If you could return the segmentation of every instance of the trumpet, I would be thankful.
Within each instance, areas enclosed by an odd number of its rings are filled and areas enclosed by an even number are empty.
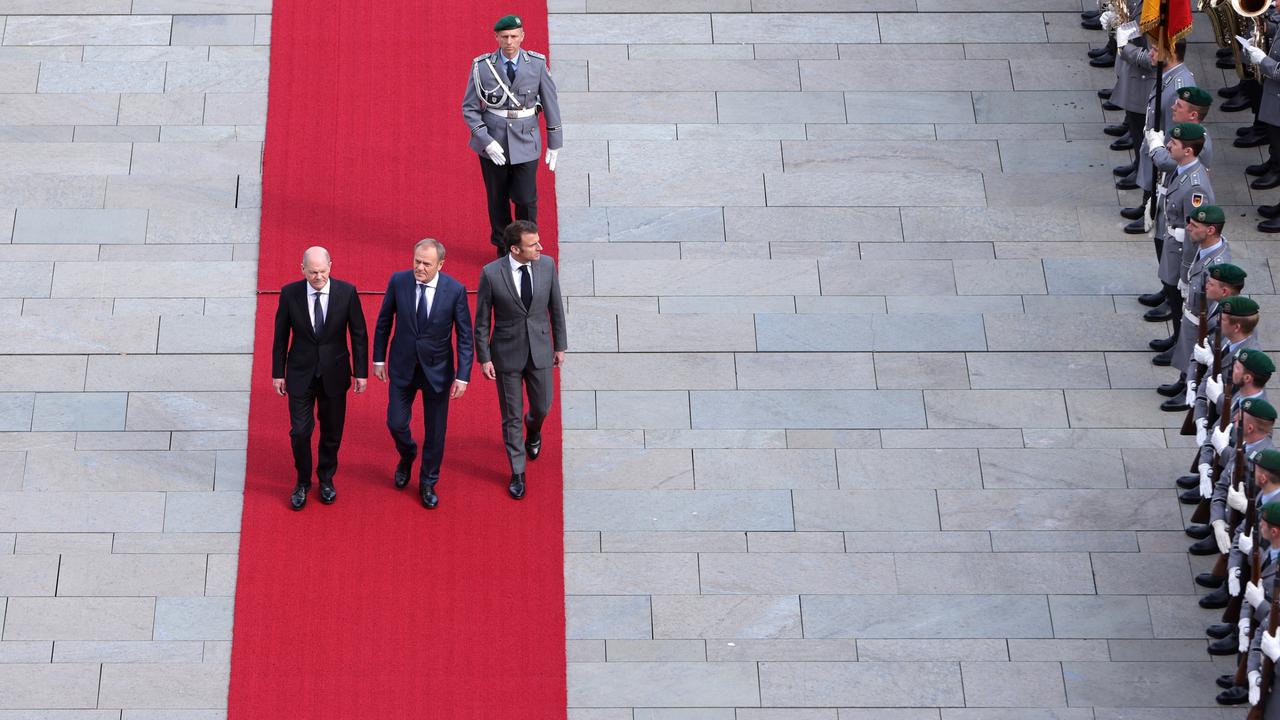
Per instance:
[[[1252,26],[1249,36],[1252,44],[1264,52],[1269,52],[1269,44],[1265,30],[1265,21],[1261,16],[1269,10],[1274,0],[1229,0],[1234,13],[1248,20]],[[1257,78],[1261,76],[1258,66],[1250,64],[1253,71],[1253,77]]]

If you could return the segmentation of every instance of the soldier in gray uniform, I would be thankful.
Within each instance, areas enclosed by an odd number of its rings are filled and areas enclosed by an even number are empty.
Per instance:
[[[1143,121],[1147,99],[1154,84],[1154,67],[1131,62],[1135,52],[1145,52],[1147,47],[1146,36],[1140,34],[1130,40],[1128,44],[1130,54],[1126,56],[1122,49],[1117,55],[1116,65],[1117,81],[1112,90],[1110,101],[1124,110],[1128,135],[1110,145],[1113,150],[1138,149],[1142,141]],[[1130,18],[1139,18],[1141,10],[1142,0],[1122,0],[1127,4]],[[1131,165],[1117,167],[1113,172],[1120,177],[1130,175],[1136,167],[1136,157]],[[1123,32],[1117,28],[1115,33]]]
[[[1248,56],[1248,60],[1257,67],[1263,80],[1260,104],[1257,114],[1257,121],[1265,126],[1270,150],[1271,163],[1280,160],[1280,43],[1272,41],[1269,54],[1254,46],[1246,38],[1238,37],[1244,51]],[[1267,219],[1258,224],[1258,230],[1267,233],[1280,232],[1280,204],[1272,206],[1264,206],[1258,210]],[[1280,180],[1277,176],[1280,171],[1273,168],[1267,175],[1255,181],[1254,186],[1263,189],[1274,186],[1270,181]]]
[[[1234,673],[1219,678],[1219,686],[1233,685],[1218,696],[1217,701],[1225,705],[1250,701],[1250,690],[1261,669],[1263,633],[1267,631],[1278,566],[1275,554],[1280,547],[1277,542],[1280,528],[1280,489],[1280,453],[1272,448],[1251,455],[1257,485],[1255,529],[1245,541],[1238,532],[1236,539],[1241,545],[1232,549],[1233,558],[1238,558],[1242,578],[1239,582],[1246,601],[1241,604],[1241,625],[1236,627],[1211,626],[1207,632],[1217,634],[1226,628],[1226,633],[1221,636],[1229,648],[1220,648],[1216,654],[1232,654],[1240,649],[1242,634],[1249,637],[1245,649],[1249,654],[1247,665],[1247,682],[1245,686],[1234,686]],[[1260,557],[1260,582],[1255,583],[1252,577],[1252,553],[1256,550]],[[1263,716],[1272,720],[1280,719],[1280,702],[1268,703],[1268,712]],[[1272,654],[1278,654],[1273,636],[1267,649]]]
[[[547,147],[545,161],[553,172],[563,140],[556,88],[544,55],[520,48],[525,35],[521,19],[513,14],[497,20],[494,28],[499,47],[491,53],[478,56],[472,62],[462,105],[463,117],[470,131],[470,148],[478,154],[485,186],[491,231],[490,241],[496,248],[498,258],[507,253],[502,241],[504,228],[512,222],[511,204],[515,205],[515,219],[536,222],[537,206],[536,173],[541,147],[541,138],[537,115],[542,112],[546,115]]]
[[[1166,131],[1178,123],[1173,118],[1173,109],[1178,97],[1177,93],[1181,88],[1195,86],[1194,76],[1182,60],[1186,41],[1179,41],[1174,47],[1170,57],[1165,58],[1166,64],[1158,99],[1154,69],[1159,59],[1156,50],[1129,50],[1127,43],[1121,51],[1136,64],[1152,67],[1153,79],[1146,87],[1148,94],[1144,102],[1144,126],[1147,131],[1155,128],[1156,113],[1161,112],[1161,127]],[[1153,172],[1150,153],[1158,146],[1151,146],[1145,142],[1138,148],[1135,171],[1117,182],[1118,189],[1132,189],[1140,187],[1147,193],[1151,193],[1160,181]],[[1125,231],[1130,234],[1141,234],[1147,231],[1140,218],[1126,226]]]
[[[1225,223],[1225,212],[1217,205],[1204,205],[1192,213],[1188,220],[1184,247],[1191,248],[1191,262],[1180,279],[1179,287],[1183,289],[1184,310],[1181,318],[1177,344],[1173,347],[1173,367],[1179,369],[1180,375],[1176,381],[1159,387],[1156,392],[1168,398],[1160,409],[1171,412],[1183,412],[1189,408],[1194,398],[1194,389],[1188,392],[1187,382],[1190,361],[1192,348],[1198,340],[1201,302],[1204,298],[1209,269],[1215,265],[1229,262],[1231,258],[1230,245],[1221,234]]]
[[[1182,311],[1182,296],[1178,285],[1182,269],[1183,244],[1187,219],[1199,208],[1214,203],[1214,196],[1207,172],[1199,162],[1198,155],[1203,146],[1204,131],[1201,125],[1193,123],[1182,123],[1173,127],[1167,144],[1169,153],[1177,163],[1176,171],[1166,174],[1166,182],[1157,192],[1157,209],[1154,237],[1161,240],[1158,275],[1163,287],[1168,313],[1153,315],[1156,311],[1165,310],[1164,306],[1149,311],[1143,318],[1149,321],[1161,321],[1178,317]],[[1158,366],[1172,365],[1172,349],[1176,342],[1181,326],[1174,324],[1174,333],[1170,338],[1153,342],[1150,347],[1162,351],[1151,361]],[[1148,142],[1164,142],[1159,133],[1153,133]]]

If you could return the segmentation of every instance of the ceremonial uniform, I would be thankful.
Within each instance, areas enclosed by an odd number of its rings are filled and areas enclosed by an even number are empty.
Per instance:
[[[1185,286],[1183,315],[1180,319],[1181,327],[1173,355],[1173,367],[1184,371],[1188,370],[1192,349],[1198,338],[1201,304],[1204,299],[1204,288],[1211,266],[1231,262],[1230,246],[1225,238],[1219,237],[1218,242],[1209,248],[1201,249],[1195,242],[1184,241],[1184,263],[1186,267],[1182,277]],[[1199,221],[1216,221],[1220,225],[1224,220],[1222,210],[1216,206],[1203,206],[1192,215]]]
[[[1149,129],[1155,128],[1156,111],[1162,112],[1161,128],[1173,128],[1172,111],[1180,89],[1195,86],[1195,79],[1189,68],[1185,64],[1181,63],[1176,66],[1166,69],[1163,79],[1163,87],[1157,107],[1156,89],[1154,81],[1150,86],[1145,112],[1145,127]],[[1153,160],[1151,153],[1153,149],[1146,147],[1145,141],[1138,155],[1138,166],[1136,180],[1139,186],[1146,190],[1151,191],[1159,180],[1154,176],[1152,168]],[[1176,169],[1176,163],[1170,157],[1165,163]],[[1207,166],[1203,157],[1199,160]],[[1149,63],[1149,53],[1145,56]]]
[[[1169,177],[1168,183],[1165,187],[1164,212],[1156,214],[1156,236],[1163,238],[1159,272],[1161,282],[1170,286],[1177,286],[1182,266],[1182,241],[1177,239],[1172,231],[1176,229],[1185,230],[1187,217],[1196,209],[1204,205],[1214,204],[1214,196],[1207,174],[1197,159]]]
[[[490,241],[503,255],[502,231],[513,220],[511,205],[515,204],[515,219],[536,221],[537,209],[536,171],[542,145],[538,114],[546,116],[548,164],[554,171],[555,156],[563,142],[557,91],[544,54],[521,49],[510,59],[500,49],[473,59],[462,104],[462,113],[470,133],[469,147],[478,154],[485,186],[491,231]],[[521,28],[519,19],[508,15],[495,24],[495,32]],[[494,143],[501,149],[500,162],[494,162]]]

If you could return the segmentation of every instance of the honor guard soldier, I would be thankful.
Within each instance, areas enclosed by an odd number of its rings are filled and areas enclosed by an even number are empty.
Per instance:
[[[1280,159],[1280,42],[1272,42],[1269,53],[1255,46],[1245,38],[1237,37],[1249,62],[1255,66],[1262,78],[1261,100],[1257,112],[1257,121],[1265,128],[1268,145],[1270,170],[1250,184],[1252,189],[1269,189],[1280,185],[1280,168],[1276,164]],[[1258,230],[1267,233],[1280,232],[1280,204],[1270,206],[1264,206],[1258,210],[1266,219],[1258,225]]]
[[[1179,40],[1174,46],[1171,53],[1166,50],[1163,59],[1159,48],[1143,51],[1134,51],[1129,48],[1127,35],[1122,35],[1119,39],[1126,42],[1120,50],[1130,62],[1154,71],[1161,59],[1167,63],[1161,81],[1163,86],[1159,89],[1154,79],[1143,87],[1148,92],[1145,102],[1144,126],[1147,131],[1156,128],[1157,112],[1161,121],[1160,128],[1170,128],[1176,124],[1172,117],[1173,108],[1177,99],[1177,91],[1182,88],[1195,86],[1195,80],[1191,70],[1182,62],[1185,51],[1185,40]],[[1145,192],[1151,193],[1160,179],[1153,176],[1150,153],[1158,146],[1146,144],[1139,148],[1132,173],[1117,181],[1116,188],[1124,190],[1142,187]],[[1140,226],[1135,230],[1132,225],[1125,228],[1131,234],[1140,234],[1146,230]]]
[[[473,59],[462,105],[463,116],[470,132],[469,147],[478,154],[485,186],[491,231],[490,240],[500,257],[506,253],[502,238],[504,228],[512,222],[511,204],[515,205],[515,219],[536,221],[537,209],[536,173],[542,146],[537,114],[546,115],[547,147],[545,160],[549,169],[554,171],[563,139],[556,87],[543,54],[521,48],[525,33],[519,16],[507,15],[499,19],[494,27],[499,49]]]

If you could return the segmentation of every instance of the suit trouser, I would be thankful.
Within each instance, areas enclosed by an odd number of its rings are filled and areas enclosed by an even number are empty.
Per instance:
[[[290,418],[290,437],[298,484],[310,488],[312,467],[311,440],[317,417],[319,421],[320,431],[316,476],[323,483],[331,483],[337,469],[337,457],[342,437],[345,419],[346,390],[336,395],[327,395],[324,391],[322,378],[317,376],[302,394],[288,394]]]
[[[513,474],[525,473],[526,456],[523,444],[524,438],[521,426],[522,418],[530,438],[539,436],[543,422],[551,407],[553,390],[552,367],[534,368],[531,356],[522,370],[497,373],[498,387],[498,398],[500,407],[504,442]],[[529,401],[528,412],[524,412],[524,396],[527,391]]]
[[[412,461],[417,455],[418,448],[410,429],[413,404],[417,393],[421,390],[422,398],[424,433],[419,479],[421,485],[434,486],[438,480],[443,457],[447,425],[449,398],[449,387],[441,392],[434,392],[419,365],[415,365],[414,377],[408,385],[391,384],[388,389],[387,426],[402,460]]]
[[[499,255],[507,251],[502,232],[513,221],[511,204],[515,204],[515,219],[536,222],[537,208],[536,175],[538,160],[512,165],[498,165],[482,154],[479,159],[486,191],[488,212],[491,228],[491,243],[499,249]]]
[[[1280,162],[1280,127],[1266,123],[1261,124],[1266,130],[1269,148],[1269,157],[1274,162]]]
[[[1134,145],[1135,159],[1134,165],[1137,166],[1136,153],[1142,151],[1142,144],[1144,140],[1145,128],[1145,117],[1143,113],[1126,111],[1124,116],[1125,124],[1128,129],[1128,134]]]

